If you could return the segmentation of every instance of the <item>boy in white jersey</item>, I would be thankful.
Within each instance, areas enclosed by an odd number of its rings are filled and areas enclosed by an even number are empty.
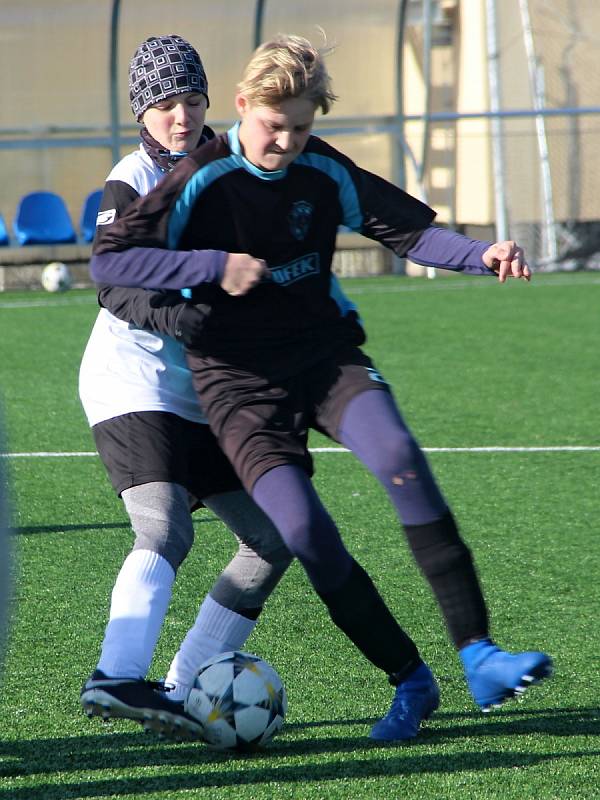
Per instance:
[[[87,714],[138,719],[147,728],[173,738],[198,737],[201,728],[184,712],[182,702],[201,662],[213,654],[243,647],[265,602],[292,559],[271,522],[248,497],[209,430],[195,396],[181,343],[166,335],[144,331],[115,317],[105,306],[98,315],[80,367],[80,394],[99,452],[114,487],[123,500],[135,534],[135,542],[120,571],[113,590],[109,618],[97,668],[82,689],[81,702]],[[207,80],[197,51],[180,36],[153,36],[139,46],[131,61],[129,78],[131,106],[136,119],[143,124],[140,149],[122,159],[108,175],[98,217],[98,226],[110,225],[135,199],[148,193],[186,152],[214,134],[204,124],[208,100]],[[203,504],[220,517],[238,539],[238,551],[208,594],[165,679],[173,689],[166,694],[146,677],[169,602],[176,571],[191,547],[194,533],[190,511]],[[244,290],[255,280],[256,267],[252,258],[232,255],[225,266],[222,286]],[[121,302],[135,302],[135,293],[121,294],[104,286],[99,295],[101,303],[118,311]]]

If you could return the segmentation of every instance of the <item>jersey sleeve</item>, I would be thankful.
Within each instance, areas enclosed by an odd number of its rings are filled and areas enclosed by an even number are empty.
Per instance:
[[[170,192],[161,193],[162,183],[168,183],[171,176],[167,176],[157,188],[143,198],[129,185],[120,181],[108,181],[105,186],[90,265],[90,274],[95,283],[135,288],[139,287],[177,290],[207,282],[220,283],[224,274],[227,253],[215,250],[189,251],[170,250],[166,245]]]
[[[108,310],[114,316],[139,328],[175,337],[179,326],[179,317],[186,303],[179,292],[140,289],[106,285],[101,285],[98,290],[98,300],[100,305]]]
[[[355,178],[362,218],[360,232],[367,237],[377,241],[395,252],[398,256],[403,257],[419,238],[423,230],[429,226],[435,217],[435,211],[417,199],[380,177],[364,170],[358,169]]]
[[[224,274],[227,253],[215,250],[177,251],[148,247],[133,247],[126,250],[105,252],[93,254],[90,264],[90,273],[96,284],[110,284],[125,287],[139,287],[180,290],[207,282],[220,283]]]
[[[165,262],[165,256],[172,255],[171,251],[163,252],[152,249],[137,248],[136,250],[113,251],[109,248],[104,256],[92,256],[90,267],[91,275],[99,286],[98,299],[101,306],[106,308],[116,317],[144,329],[173,335],[177,327],[177,317],[184,304],[178,289],[188,286],[203,273],[206,280],[221,280],[224,263],[224,258],[209,256],[201,259],[189,253],[179,254]],[[131,205],[140,198],[138,191],[127,182],[120,180],[108,180],[105,184],[99,208],[94,248],[104,250],[105,239],[110,243],[112,225],[126,214]],[[162,290],[156,291],[135,288],[145,285],[146,277],[157,275],[157,283],[174,283],[172,292]]]
[[[452,231],[431,225],[421,235],[417,241],[407,252],[407,257],[412,261],[423,266],[428,266],[452,270],[473,275],[487,275],[497,277],[497,273],[486,266],[483,261],[483,254],[491,246],[491,242],[474,240]]]
[[[361,168],[341,153],[320,140],[315,139],[313,146],[317,152],[336,163],[335,173],[340,189],[339,193],[343,224],[347,227],[386,246],[400,257],[407,257],[418,264],[458,271],[474,275],[497,275],[485,265],[482,258],[491,243],[471,239],[449,230],[432,225],[435,218],[435,211],[420,201],[384,179]]]

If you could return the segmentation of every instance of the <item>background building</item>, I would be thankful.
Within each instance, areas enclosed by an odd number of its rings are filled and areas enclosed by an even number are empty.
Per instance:
[[[512,236],[525,244],[530,256],[544,268],[595,266],[600,202],[597,191],[600,121],[598,65],[600,57],[600,7],[596,0],[313,0],[178,0],[176,5],[157,0],[32,0],[26,5],[0,0],[0,81],[3,101],[0,109],[0,211],[9,228],[20,196],[40,188],[60,193],[76,221],[86,194],[101,186],[113,163],[138,144],[137,128],[128,105],[127,64],[138,42],[152,34],[176,32],[191,40],[199,49],[209,76],[211,104],[208,121],[218,130],[224,130],[235,117],[233,102],[235,84],[256,43],[279,31],[297,33],[318,41],[322,31],[336,48],[329,62],[339,100],[331,114],[318,120],[317,131],[368,169],[402,185],[438,210],[438,221],[478,237]],[[0,253],[0,263],[9,264],[14,247]]]

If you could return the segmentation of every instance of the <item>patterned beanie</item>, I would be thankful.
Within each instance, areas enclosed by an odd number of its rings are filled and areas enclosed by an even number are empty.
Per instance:
[[[149,107],[171,96],[193,91],[203,93],[208,98],[208,85],[206,75],[200,58],[195,48],[180,36],[172,34],[167,36],[150,37],[138,47],[130,63],[129,76],[129,89],[131,108],[138,122]]]

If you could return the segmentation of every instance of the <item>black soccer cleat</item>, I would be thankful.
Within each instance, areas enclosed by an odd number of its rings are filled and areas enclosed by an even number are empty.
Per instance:
[[[101,670],[96,670],[84,685],[80,695],[80,702],[88,717],[99,716],[105,721],[111,718],[123,718],[140,722],[145,731],[157,734],[159,738],[178,741],[202,739],[202,726],[184,711],[183,703],[177,703],[168,699],[164,693],[166,689],[163,683],[134,678],[112,678],[105,675]]]

